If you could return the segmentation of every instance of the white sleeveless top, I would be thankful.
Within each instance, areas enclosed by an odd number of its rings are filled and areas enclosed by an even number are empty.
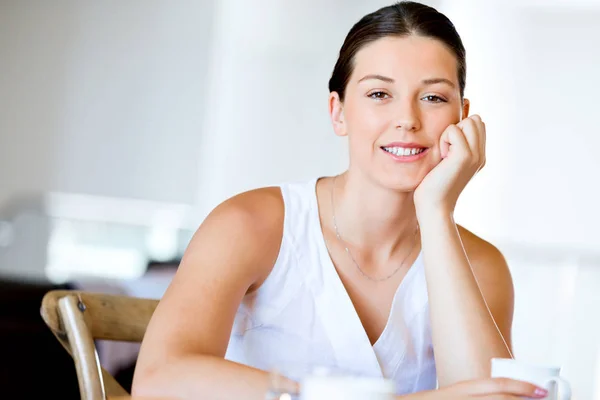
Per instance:
[[[281,188],[285,209],[283,236],[279,254],[271,273],[257,291],[245,296],[238,310],[225,358],[229,360],[265,370],[276,370],[293,379],[301,380],[308,371],[316,367],[325,367],[334,371],[364,376],[389,378],[395,381],[398,395],[436,388],[437,383],[429,319],[427,290],[421,253],[396,290],[387,324],[377,342],[372,346],[350,298],[330,258],[321,229],[316,194],[316,178],[309,182],[283,184]]]

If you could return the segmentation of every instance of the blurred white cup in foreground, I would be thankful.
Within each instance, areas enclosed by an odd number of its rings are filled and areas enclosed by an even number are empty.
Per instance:
[[[492,358],[492,377],[499,377],[508,378],[528,382],[544,388],[549,392],[546,400],[571,400],[571,389],[569,383],[564,379],[560,377],[560,368],[548,366],[536,366],[512,359],[506,358]]]
[[[395,386],[393,381],[382,379],[364,377],[346,376],[336,376],[315,374],[305,378],[301,385],[300,400],[362,400],[366,399],[373,400],[393,400],[395,396]]]

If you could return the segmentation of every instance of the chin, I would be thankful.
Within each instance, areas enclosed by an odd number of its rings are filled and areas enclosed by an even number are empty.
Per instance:
[[[389,177],[380,181],[381,185],[386,188],[398,192],[414,192],[419,185],[423,179],[422,177],[412,177],[402,176],[395,178]]]

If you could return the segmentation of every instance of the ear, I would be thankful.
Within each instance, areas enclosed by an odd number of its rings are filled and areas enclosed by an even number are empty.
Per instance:
[[[469,115],[470,106],[470,102],[469,99],[465,98],[464,97],[463,104],[461,111],[462,112],[461,116],[461,120],[468,117]]]
[[[339,96],[337,92],[331,92],[329,96],[329,111],[334,131],[337,136],[346,136],[347,133],[344,115],[344,105]]]

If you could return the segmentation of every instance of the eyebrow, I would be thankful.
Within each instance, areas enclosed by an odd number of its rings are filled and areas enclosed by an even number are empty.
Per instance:
[[[377,74],[368,74],[361,78],[358,82],[359,83],[366,80],[380,80],[384,82],[390,83],[394,83],[395,81],[394,79],[389,77]],[[425,85],[429,85],[440,84],[440,83],[449,85],[450,87],[454,88],[457,86],[453,82],[445,78],[429,78],[431,79],[426,79],[421,82]]]
[[[438,84],[441,83],[446,84],[454,88],[456,87],[454,83],[451,81],[447,79],[443,78],[433,78],[429,79],[426,79],[422,81],[423,84],[428,85]]]
[[[395,81],[394,79],[382,75],[376,74],[368,74],[359,80],[358,83],[359,83],[366,80],[370,80],[374,79],[375,80],[380,80],[389,83],[394,83]]]

